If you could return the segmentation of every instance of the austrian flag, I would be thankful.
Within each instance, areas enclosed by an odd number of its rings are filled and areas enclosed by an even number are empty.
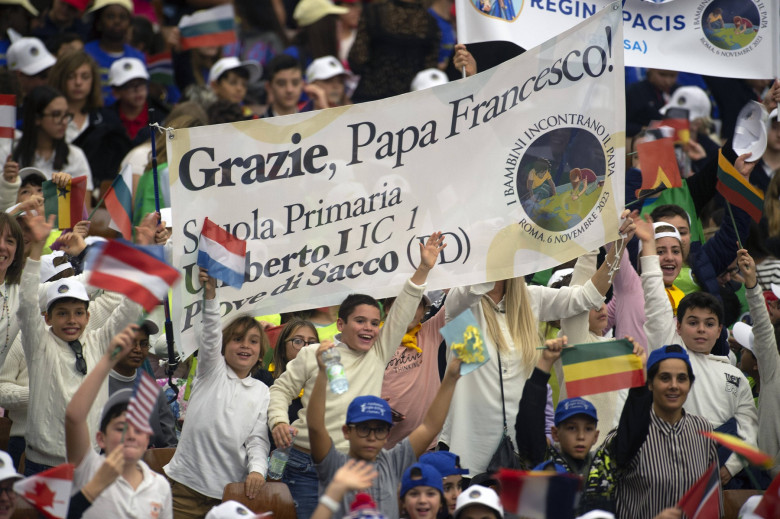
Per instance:
[[[197,265],[208,270],[209,276],[222,281],[229,286],[240,288],[244,281],[245,269],[246,241],[237,238],[207,218],[205,219],[199,241]]]

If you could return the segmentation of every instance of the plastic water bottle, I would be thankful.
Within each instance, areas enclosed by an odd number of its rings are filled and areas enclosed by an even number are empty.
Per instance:
[[[283,476],[289,458],[289,454],[291,447],[287,447],[285,448],[278,448],[273,451],[270,457],[268,473],[267,474],[267,479],[272,480],[281,480]],[[290,433],[294,438],[294,429],[290,428]]]
[[[348,389],[348,381],[346,377],[344,366],[341,362],[338,350],[334,347],[323,352],[322,357],[326,367],[326,372],[331,391],[336,394],[340,394],[345,393]]]

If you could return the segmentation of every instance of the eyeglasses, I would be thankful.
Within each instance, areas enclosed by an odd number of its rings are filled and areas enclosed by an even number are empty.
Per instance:
[[[49,113],[43,113],[41,117],[51,117],[55,123],[68,123],[72,121],[74,117],[74,114],[69,112],[54,111]]]
[[[70,347],[73,351],[76,357],[76,361],[75,366],[76,370],[83,375],[87,375],[87,365],[86,361],[83,356],[83,350],[80,341],[76,340],[68,343]]]
[[[389,435],[390,429],[390,425],[383,425],[376,427],[370,427],[369,425],[362,423],[358,424],[350,424],[349,427],[353,427],[360,438],[368,438],[372,431],[376,439],[381,440],[385,439]]]
[[[287,339],[286,343],[287,342],[291,342],[293,345],[295,349],[300,349],[305,346],[308,345],[316,344],[320,341],[315,340],[311,341],[306,341],[300,338],[295,337],[297,338]]]

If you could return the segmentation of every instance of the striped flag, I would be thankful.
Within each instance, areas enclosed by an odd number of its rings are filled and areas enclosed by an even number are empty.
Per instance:
[[[16,122],[16,96],[14,95],[5,94],[0,96],[0,138],[4,138],[13,139]]]
[[[179,272],[160,259],[140,248],[128,243],[116,240],[109,240],[105,245],[99,255],[95,260],[88,283],[96,287],[124,294],[129,298],[144,307],[147,311],[151,311],[167,294],[168,290],[179,278]]]
[[[133,394],[128,404],[126,415],[127,421],[136,429],[151,435],[153,431],[150,425],[150,418],[152,413],[156,406],[157,401],[161,388],[157,384],[154,379],[142,370],[136,379]]]
[[[63,464],[18,481],[13,486],[13,490],[43,514],[50,519],[66,519],[71,494],[74,469],[73,464]]]
[[[754,221],[759,222],[762,216],[764,199],[763,192],[748,182],[724,156],[721,149],[719,150],[718,163],[718,175],[717,190],[728,202],[742,209],[749,214]]]
[[[111,219],[108,226],[113,229],[122,234],[122,237],[127,240],[132,240],[132,187],[133,177],[131,165],[127,164],[113,181],[111,186],[105,196],[105,205]]]
[[[771,468],[774,462],[772,457],[738,437],[730,434],[715,431],[711,432],[701,431],[701,434],[710,438],[748,460],[751,464],[765,468]]]
[[[720,517],[720,474],[717,465],[714,461],[709,468],[705,471],[704,475],[689,488],[680,500],[677,505],[686,515],[690,519],[707,519]]]
[[[150,76],[150,80],[161,85],[172,85],[174,82],[172,55],[171,51],[167,51],[156,54],[147,56],[147,70]]]
[[[45,212],[47,218],[52,214],[56,216],[55,226],[59,229],[72,229],[79,221],[86,220],[88,216],[85,205],[87,180],[85,175],[72,178],[65,188],[60,188],[53,182],[49,180],[44,182],[42,187]]]
[[[210,276],[221,281],[230,286],[240,288],[244,282],[245,272],[246,241],[237,238],[207,218],[204,222],[199,242],[197,265],[207,269]]]
[[[191,15],[186,15],[182,17],[179,23],[181,49],[186,50],[199,47],[227,45],[236,41],[235,14],[232,4],[225,4],[210,9],[197,11]]]
[[[582,485],[582,481],[579,476],[569,473],[558,473],[546,471],[522,471],[501,469],[498,474],[498,479],[501,484],[501,500],[505,511],[525,519],[573,519],[575,515],[575,508]]]
[[[633,345],[628,341],[623,339],[616,341],[609,341],[597,343],[579,344],[562,350],[561,359],[567,394],[570,398],[645,385],[645,376],[641,359],[633,353]]]

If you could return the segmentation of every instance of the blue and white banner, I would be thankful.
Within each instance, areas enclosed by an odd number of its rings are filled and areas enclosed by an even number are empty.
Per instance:
[[[777,78],[780,58],[780,4],[777,0],[679,0],[673,1],[623,0],[623,45],[626,66],[658,68],[725,77],[764,79]],[[610,3],[604,0],[456,0],[458,36],[461,43],[497,40],[511,41],[526,49],[532,48],[593,15]]]
[[[429,290],[521,276],[562,263],[617,238],[618,218],[624,199],[625,116],[622,53],[614,50],[622,39],[620,5],[616,4],[549,42],[502,65],[461,81],[380,101],[270,119],[175,130],[168,142],[173,220],[173,264],[185,272],[184,280],[174,289],[173,319],[178,343],[185,354],[193,352],[195,326],[201,322],[202,294],[197,279],[198,238],[205,217],[247,242],[243,286],[217,288],[225,321],[245,312],[257,315],[339,304],[348,293],[366,292],[376,297],[396,296],[419,263],[419,243],[436,230],[444,231],[448,245],[428,281]]]

